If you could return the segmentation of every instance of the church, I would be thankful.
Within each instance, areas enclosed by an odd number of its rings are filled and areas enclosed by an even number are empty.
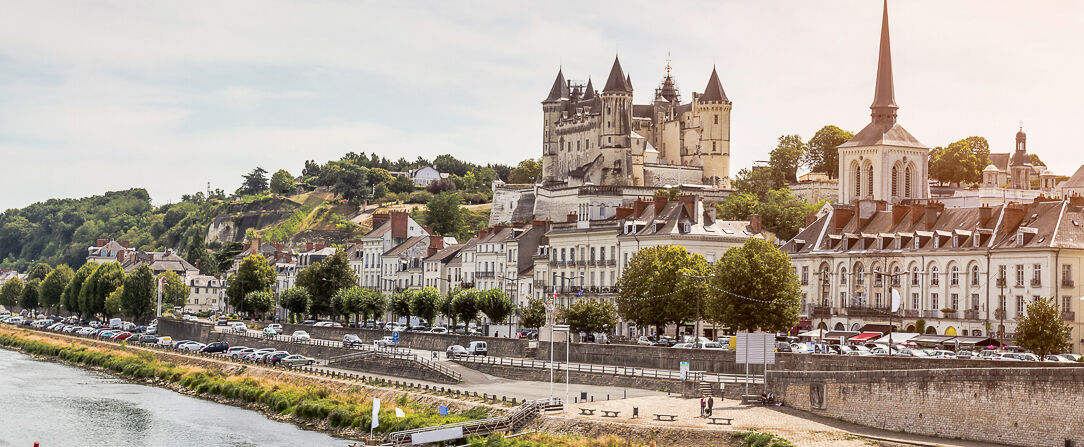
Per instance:
[[[692,93],[690,101],[684,103],[667,64],[665,77],[656,89],[651,104],[634,104],[632,78],[623,71],[619,59],[615,58],[602,92],[596,91],[590,77],[585,84],[566,80],[563,70],[559,71],[547,97],[543,101],[543,185],[550,187],[572,187],[586,185],[640,186],[655,187],[685,185],[699,185],[715,188],[730,188],[730,121],[731,103],[714,68],[702,93]]]

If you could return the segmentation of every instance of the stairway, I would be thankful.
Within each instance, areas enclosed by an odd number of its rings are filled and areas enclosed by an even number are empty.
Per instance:
[[[713,388],[711,383],[704,382],[700,382],[699,387],[701,396],[704,397],[713,396]]]

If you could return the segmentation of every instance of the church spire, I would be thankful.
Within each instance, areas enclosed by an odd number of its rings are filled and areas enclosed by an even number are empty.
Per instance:
[[[875,97],[871,106],[873,121],[895,125],[898,107],[895,102],[891,56],[888,15],[887,8],[887,0],[884,0],[882,23],[876,82]]]

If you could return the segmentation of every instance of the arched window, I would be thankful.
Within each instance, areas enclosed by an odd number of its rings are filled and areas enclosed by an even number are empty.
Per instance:
[[[953,287],[959,285],[959,269],[957,266],[953,266],[951,270],[950,283]]]
[[[893,197],[897,197],[899,195],[898,186],[898,168],[895,166],[893,166],[891,172],[891,193]]]
[[[904,198],[912,198],[912,167],[908,166],[905,170],[904,183]]]
[[[871,196],[874,195],[874,187],[873,170],[873,166],[871,165],[867,167],[867,179],[866,179],[868,186],[867,191],[867,195]]]
[[[932,266],[930,270],[930,284],[933,285],[938,285],[939,283],[939,271],[938,267],[934,266]]]
[[[856,198],[861,197],[861,169],[855,165],[854,170],[854,193]]]
[[[899,266],[896,266],[893,270],[893,285],[897,285],[896,286],[900,285],[900,270]]]
[[[840,280],[839,284],[842,285],[846,285],[847,283],[847,270],[845,267],[841,267],[840,272]]]
[[[979,284],[979,269],[977,265],[973,265],[971,268],[971,285],[974,286],[978,286]]]
[[[918,286],[920,281],[920,277],[918,268],[916,267],[912,267],[910,277],[911,275],[911,285],[914,286]]]
[[[856,284],[860,285],[864,284],[864,270],[862,266],[858,264],[855,268]]]

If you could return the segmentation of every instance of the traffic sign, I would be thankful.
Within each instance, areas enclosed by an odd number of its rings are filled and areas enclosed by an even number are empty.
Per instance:
[[[398,331],[394,331],[392,336],[393,340],[394,343],[398,343],[399,341],[400,336]]]

